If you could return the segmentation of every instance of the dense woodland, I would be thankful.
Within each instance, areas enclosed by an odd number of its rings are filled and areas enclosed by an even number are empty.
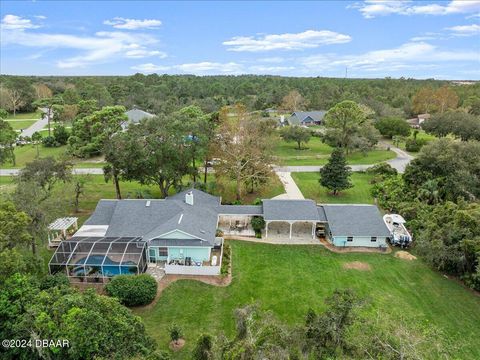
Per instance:
[[[41,89],[32,85],[45,84],[55,95],[62,94],[65,104],[76,104],[80,100],[97,99],[99,106],[122,105],[128,109],[135,106],[157,114],[168,113],[189,105],[197,105],[206,113],[217,111],[223,106],[242,102],[249,111],[280,107],[285,96],[292,90],[297,90],[305,100],[301,107],[308,109],[328,109],[343,100],[350,100],[367,105],[380,116],[409,116],[434,110],[431,106],[414,104],[414,97],[421,88],[426,89],[419,95],[433,98],[431,92],[451,83],[447,81],[403,79],[346,79],[324,78],[303,78],[268,76],[214,76],[148,75],[136,74],[132,76],[120,77],[24,77],[4,76],[0,77],[4,89],[17,89],[21,96],[19,111],[33,111],[32,104]],[[480,82],[473,85],[451,86],[458,97],[458,107],[470,106],[474,103],[478,106],[480,99]],[[3,104],[0,107],[13,111]],[[7,97],[2,96],[2,103]]]

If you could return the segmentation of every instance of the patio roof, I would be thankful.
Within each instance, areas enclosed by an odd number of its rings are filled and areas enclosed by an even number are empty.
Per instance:
[[[76,223],[78,219],[77,217],[65,217],[63,218],[59,218],[55,220],[55,221],[48,225],[48,229],[51,230],[65,230]]]
[[[264,219],[267,221],[323,221],[319,215],[316,204],[313,200],[274,200],[264,199],[263,202]]]

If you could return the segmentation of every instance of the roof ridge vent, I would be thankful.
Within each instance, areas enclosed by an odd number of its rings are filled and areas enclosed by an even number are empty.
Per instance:
[[[179,221],[178,219],[178,224],[180,224],[183,218],[183,214],[184,216],[183,212],[180,216]]]

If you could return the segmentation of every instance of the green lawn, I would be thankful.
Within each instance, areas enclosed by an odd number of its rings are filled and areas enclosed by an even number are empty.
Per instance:
[[[11,127],[15,130],[20,130],[25,129],[29,127],[37,121],[35,120],[6,120]]]
[[[17,120],[24,119],[33,120],[37,120],[41,118],[42,114],[42,112],[38,111],[39,112],[21,113],[17,113],[15,117],[14,118],[13,113],[10,113],[8,117],[6,119],[8,120],[13,119]]]
[[[424,131],[420,129],[417,135],[417,139],[421,140],[419,139],[425,140],[428,142],[437,139],[434,135],[428,134]],[[403,142],[399,142],[398,147],[403,150],[405,150],[405,141],[401,141]],[[392,139],[387,138],[383,140],[385,142],[393,145],[393,143]],[[408,154],[415,156],[417,153],[408,152],[410,153]],[[413,130],[411,134],[408,138],[413,138]]]
[[[352,173],[351,180],[354,186],[351,188],[343,191],[338,195],[335,196],[331,194],[329,190],[321,186],[318,181],[320,176],[317,172],[302,172],[298,173],[292,173],[292,177],[303,194],[306,199],[313,199],[319,203],[364,203],[373,204],[373,198],[370,193],[371,183],[372,175],[365,173],[356,172]]]
[[[294,166],[311,165],[322,165],[326,164],[333,148],[321,142],[321,140],[317,137],[312,137],[310,141],[305,145],[305,149],[299,150],[298,151],[296,143],[288,143],[280,139],[278,141],[274,150],[274,154],[277,159],[276,162],[280,165]],[[347,160],[349,164],[372,164],[389,160],[396,157],[396,154],[392,151],[378,149],[370,151],[366,154],[355,152],[347,156]]]
[[[14,166],[10,163],[6,163],[2,165],[2,168],[20,168],[24,167],[26,163],[33,161],[36,157],[37,153],[36,147],[37,146],[33,145],[16,146],[14,150],[16,161],[16,165]],[[50,148],[44,147],[40,144],[38,145],[39,153],[40,157],[46,157],[51,156],[57,158],[60,156],[64,155],[67,146],[63,146],[55,148]]]
[[[301,246],[273,245],[232,241],[233,255],[233,283],[227,287],[215,287],[191,280],[181,280],[170,285],[163,293],[156,305],[152,309],[133,310],[142,317],[148,332],[157,342],[161,349],[168,350],[168,327],[174,322],[182,327],[186,341],[186,347],[172,356],[179,359],[190,359],[195,340],[202,333],[234,335],[234,309],[257,301],[263,309],[271,310],[282,320],[292,325],[302,324],[309,307],[321,311],[324,307],[324,299],[337,288],[353,288],[361,296],[369,299],[372,305],[366,308],[373,313],[379,311],[391,314],[394,319],[401,315],[419,322],[426,321],[442,329],[452,342],[461,341],[463,346],[459,347],[457,359],[480,359],[480,348],[478,341],[480,334],[480,297],[475,296],[458,284],[431,270],[419,260],[411,262],[383,254],[336,254],[317,246]],[[371,265],[372,271],[344,270],[342,264],[358,260]]]

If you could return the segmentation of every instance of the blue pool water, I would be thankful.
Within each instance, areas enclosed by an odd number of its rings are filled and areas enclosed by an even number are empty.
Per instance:
[[[137,270],[137,265],[134,261],[130,261],[124,262],[121,267],[119,262],[114,261],[111,259],[103,255],[91,255],[87,266],[99,266],[103,263],[99,272],[105,276],[112,276],[122,274],[135,274]],[[84,276],[84,270],[83,266],[76,268],[73,271],[76,276]],[[79,260],[75,265],[83,265],[86,261],[88,257],[86,257]]]

